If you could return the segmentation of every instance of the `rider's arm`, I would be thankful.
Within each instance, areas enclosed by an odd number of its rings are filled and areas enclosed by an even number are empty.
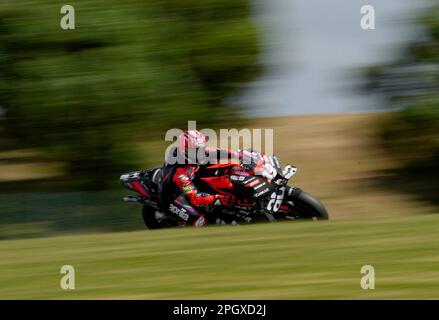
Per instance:
[[[227,159],[230,160],[241,160],[241,155],[240,153],[229,149],[213,148],[209,148],[208,151],[210,153],[214,152],[216,155],[217,160]]]
[[[182,167],[177,169],[173,177],[174,182],[179,188],[186,196],[192,205],[197,206],[207,205],[213,203],[218,197],[214,195],[206,195],[199,192],[196,187],[192,182],[192,179],[196,169],[194,166],[188,166],[186,167]]]

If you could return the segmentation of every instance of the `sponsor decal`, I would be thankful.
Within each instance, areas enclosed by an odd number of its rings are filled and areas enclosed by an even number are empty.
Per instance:
[[[251,213],[253,209],[253,207],[248,207],[236,206],[234,207],[239,210],[237,211],[241,214],[247,215]]]
[[[255,180],[247,185],[250,187],[252,187],[256,185],[260,182],[259,179],[257,180]]]
[[[263,183],[255,187],[254,189],[257,190],[266,185],[266,184],[264,181]]]
[[[247,180],[244,184],[247,184],[255,180],[257,178],[255,177],[251,177],[251,178]]]
[[[268,192],[269,190],[269,188],[267,188],[255,194],[254,197],[258,197]]]
[[[189,215],[187,213],[186,209],[177,207],[172,204],[170,204],[169,209],[169,211],[175,214],[179,217],[185,221],[188,221],[189,217]]]
[[[238,213],[235,213],[235,216],[239,219],[241,219],[248,223],[252,221],[252,218],[248,216],[243,215]]]
[[[245,176],[231,175],[230,178],[231,180],[236,181],[244,181],[246,177]]]

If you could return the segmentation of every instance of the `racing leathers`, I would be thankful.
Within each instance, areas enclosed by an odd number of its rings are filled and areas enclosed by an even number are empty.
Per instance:
[[[163,171],[162,188],[159,190],[162,195],[162,203],[169,204],[168,210],[174,213],[187,224],[192,224],[197,227],[201,227],[206,223],[206,219],[199,209],[211,205],[218,204],[229,206],[233,200],[230,196],[218,194],[208,194],[199,191],[197,187],[193,182],[196,173],[203,164],[191,164],[187,163],[181,164],[178,163],[170,164],[166,162]],[[222,159],[236,160],[240,160],[240,153],[231,150],[215,149],[208,148],[208,152],[218,161]],[[170,151],[171,156],[175,156],[177,152],[176,148]]]

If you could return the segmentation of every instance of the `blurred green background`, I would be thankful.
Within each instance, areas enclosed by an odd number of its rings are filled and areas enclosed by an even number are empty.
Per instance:
[[[156,159],[157,155],[139,154],[135,143],[162,138],[164,130],[185,125],[187,120],[194,119],[212,125],[234,115],[234,107],[223,102],[244,82],[254,77],[258,69],[256,61],[258,49],[255,29],[249,18],[248,1],[152,1],[75,1],[77,30],[62,30],[59,26],[61,1],[2,1],[0,8],[0,100],[5,114],[2,124],[2,146],[5,150],[31,148],[41,151],[32,158],[49,163],[59,163],[63,171],[63,184],[69,188],[104,189],[111,185],[117,172],[149,163]]]
[[[196,120],[200,128],[258,127],[275,129],[275,151],[283,161],[293,162],[302,170],[296,183],[323,200],[334,218],[372,217],[435,212],[438,199],[439,112],[437,107],[439,96],[439,11],[437,6],[412,17],[421,32],[416,38],[400,47],[387,62],[358,69],[363,94],[380,96],[383,113],[252,118],[242,114],[243,105],[237,98],[258,76],[271,70],[262,62],[264,29],[256,25],[251,1],[223,0],[75,1],[76,30],[62,30],[59,26],[61,1],[32,0],[19,2],[5,0],[0,5],[0,239],[45,236],[64,232],[123,231],[143,228],[138,208],[123,204],[120,199],[125,193],[117,182],[122,172],[160,165],[166,145],[163,140],[165,131],[174,127],[185,128],[188,120]]]
[[[310,12],[289,12],[287,1],[243,0],[135,0],[117,1],[75,0],[76,30],[62,30],[59,26],[63,1],[27,0],[1,0],[0,5],[0,241],[0,298],[393,298],[438,298],[438,238],[439,82],[439,7],[433,6],[400,19],[401,24],[416,27],[417,33],[386,55],[384,63],[354,63],[349,78],[345,69],[323,69],[319,63],[356,57],[332,31],[337,22],[344,36],[368,41],[392,23],[378,20],[377,30],[365,31],[358,28],[360,3],[348,0],[331,16],[321,5],[336,6],[324,0],[311,5],[311,17],[323,23],[312,27],[308,38],[285,27],[279,34],[291,34],[295,54],[313,41],[318,45],[305,53],[309,65],[281,52],[271,29],[259,21],[258,14],[270,15],[272,2],[286,23],[307,22]],[[300,170],[292,182],[322,200],[334,221],[311,223],[256,224],[251,226],[145,231],[138,206],[125,205],[121,199],[127,192],[118,183],[120,173],[161,165],[167,145],[163,134],[170,128],[186,128],[188,120],[196,120],[198,128],[274,128],[274,150],[281,161],[295,164]],[[330,84],[333,93],[357,92],[364,97],[376,97],[374,108],[342,113],[330,106],[331,96],[321,93],[322,108],[307,104],[313,94],[287,82],[284,90],[296,90],[293,96],[278,94],[285,74],[304,71],[311,76],[302,78],[310,89],[322,82]],[[289,105],[285,115],[275,117],[276,105],[266,104],[262,118],[239,97],[253,93],[253,99],[270,89],[272,101]],[[78,291],[66,292],[59,289],[59,267],[69,263],[78,268]],[[377,266],[377,291],[359,290],[359,269],[365,264]],[[344,25],[343,9],[356,23]],[[382,3],[377,5],[377,18],[386,13]],[[336,79],[347,77],[351,83],[340,86]],[[295,101],[298,91],[303,91],[307,99]],[[293,1],[299,9],[309,2]],[[325,114],[307,114],[316,108]],[[339,51],[334,55],[324,47]],[[355,99],[351,109],[359,108]],[[317,66],[317,74],[308,65]]]
[[[123,172],[160,164],[165,155],[164,133],[171,128],[187,127],[187,120],[194,120],[207,127],[236,122],[236,106],[226,100],[239,90],[241,84],[255,77],[259,73],[258,54],[258,38],[254,24],[249,18],[249,1],[234,0],[148,1],[75,1],[76,30],[62,30],[59,26],[61,16],[60,9],[65,3],[61,1],[1,1],[0,6],[0,104],[2,111],[0,126],[1,163],[6,173],[1,182],[0,209],[0,238],[8,237],[5,229],[18,227],[22,236],[35,235],[42,231],[87,229],[91,228],[128,230],[136,226],[141,228],[141,221],[131,219],[130,209],[120,204],[120,193],[96,191],[119,188],[118,177]],[[45,227],[38,227],[40,221]]]
[[[412,18],[417,22],[420,33],[417,38],[404,45],[395,55],[390,63],[369,67],[365,73],[367,78],[366,87],[367,93],[376,93],[383,98],[385,107],[394,111],[377,124],[379,141],[386,151],[398,160],[400,165],[391,171],[383,180],[389,187],[402,190],[416,194],[420,197],[437,205],[439,204],[439,61],[439,6],[435,5],[419,17]]]

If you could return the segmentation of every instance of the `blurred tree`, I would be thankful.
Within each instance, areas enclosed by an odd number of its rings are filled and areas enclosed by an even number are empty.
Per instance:
[[[391,113],[383,123],[380,130],[383,144],[387,150],[399,160],[403,166],[400,177],[406,176],[405,182],[409,189],[423,193],[428,199],[437,201],[437,192],[439,188],[438,170],[439,166],[439,5],[426,13],[419,21],[423,31],[416,40],[406,45],[402,53],[393,63],[372,67],[368,70],[368,90],[381,94],[389,108],[396,111]]]
[[[117,1],[79,0],[68,3],[76,9],[76,30],[64,30],[60,29],[60,8],[66,3],[50,0],[3,0],[0,4],[0,104],[5,114],[2,123],[9,137],[13,137],[20,148],[30,147],[43,149],[45,160],[65,163],[65,175],[84,188],[105,188],[122,171],[140,167],[146,161],[136,154],[135,142],[139,139],[151,139],[164,136],[164,130],[174,127],[186,127],[186,120],[196,120],[211,125],[235,116],[234,106],[227,105],[226,100],[233,96],[243,83],[253,78],[259,69],[257,61],[258,45],[256,32],[250,17],[248,0],[133,0]]]

